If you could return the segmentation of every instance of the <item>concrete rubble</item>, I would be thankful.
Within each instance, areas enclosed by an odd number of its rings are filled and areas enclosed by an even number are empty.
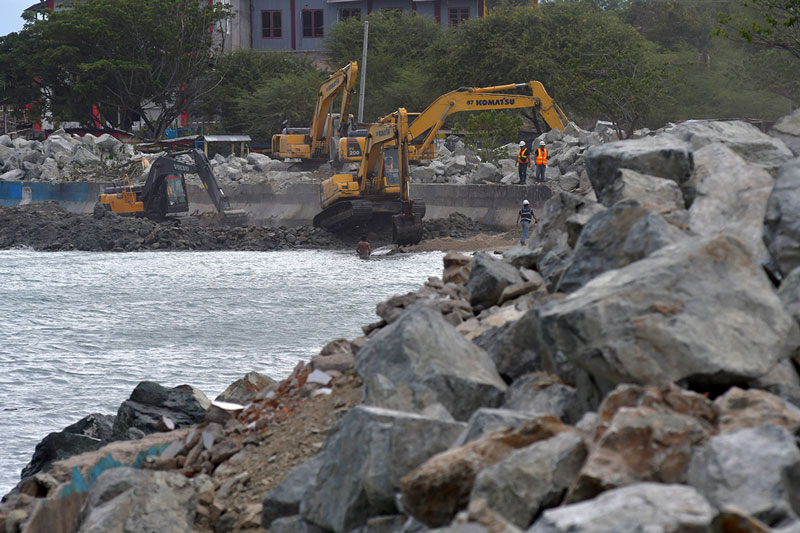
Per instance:
[[[619,142],[603,124],[594,132],[554,133],[547,140],[583,160],[586,179],[598,196],[559,191],[541,211],[529,245],[503,254],[445,255],[442,278],[431,278],[415,291],[378,304],[378,322],[363,326],[364,336],[334,340],[280,383],[250,375],[230,390],[239,406],[193,404],[170,416],[158,409],[144,418],[138,431],[115,432],[98,450],[77,448],[24,477],[0,505],[0,530],[19,531],[63,521],[83,531],[141,519],[139,509],[153,509],[148,518],[203,533],[258,530],[303,532],[568,532],[649,531],[718,533],[724,531],[790,532],[800,530],[800,455],[795,436],[800,427],[799,328],[800,273],[792,230],[794,180],[800,160],[781,138],[766,136],[745,123],[689,122]],[[167,397],[152,385],[140,385],[137,403]],[[743,175],[720,182],[734,159]],[[74,487],[76,471],[90,480],[81,491]],[[206,411],[201,421],[184,422],[183,414],[199,415],[197,406]],[[464,153],[445,156],[476,165]],[[52,142],[48,152],[58,156],[64,146]],[[119,465],[102,461],[111,451]],[[768,275],[770,258],[779,266]],[[157,450],[137,462],[140,453]]]

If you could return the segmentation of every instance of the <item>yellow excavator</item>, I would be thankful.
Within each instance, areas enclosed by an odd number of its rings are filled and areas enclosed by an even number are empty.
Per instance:
[[[374,222],[376,218],[391,217],[392,231],[392,241],[398,244],[416,244],[422,239],[425,204],[420,200],[410,200],[409,195],[409,137],[408,114],[403,107],[392,114],[392,120],[381,123],[370,124],[367,129],[363,153],[356,173],[336,174],[322,182],[320,190],[321,212],[314,217],[313,222],[315,226],[334,231]]]
[[[320,87],[314,114],[310,128],[285,128],[283,132],[272,137],[272,156],[278,158],[298,158],[304,161],[326,162],[330,159],[332,143],[334,150],[336,145],[332,142],[334,138],[347,137],[351,120],[350,109],[355,90],[357,69],[357,62],[350,62],[330,76]],[[342,100],[339,114],[330,112],[335,98],[341,94]]]
[[[421,113],[408,114],[415,117],[409,124],[410,145],[409,150],[409,157],[411,161],[436,158],[436,153],[433,141],[449,115],[458,112],[509,109],[534,108],[552,129],[564,130],[569,121],[564,113],[548,94],[541,82],[531,81],[526,83],[519,83],[480,88],[463,88],[444,94],[438,98]],[[338,156],[341,161],[355,162],[360,160],[366,138],[359,136],[340,138],[338,149]],[[530,87],[532,95],[496,92]],[[393,120],[394,113],[378,120],[385,124]]]

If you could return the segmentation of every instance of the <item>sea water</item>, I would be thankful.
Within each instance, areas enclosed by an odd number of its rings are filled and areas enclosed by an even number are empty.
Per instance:
[[[113,414],[140,381],[155,381],[169,388],[186,383],[200,389],[211,399],[250,370],[278,379],[286,378],[298,361],[311,359],[330,339],[359,337],[362,326],[378,320],[374,306],[390,296],[418,289],[429,276],[442,276],[442,252],[378,256],[362,261],[352,253],[308,250],[272,252],[144,252],[140,253],[40,252],[7,249],[0,254],[0,497],[18,483],[21,469],[29,462],[36,444],[50,432],[58,431],[91,413]]]

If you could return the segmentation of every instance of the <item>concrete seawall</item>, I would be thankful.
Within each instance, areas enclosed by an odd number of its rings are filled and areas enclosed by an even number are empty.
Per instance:
[[[512,228],[522,201],[527,198],[535,209],[540,208],[552,195],[550,189],[542,185],[462,185],[440,184],[411,184],[411,197],[424,199],[427,207],[426,218],[443,218],[453,213],[460,213],[482,223],[500,228]],[[319,185],[314,183],[294,183],[278,189],[269,184],[244,184],[227,190],[233,208],[246,210],[251,223],[276,226],[283,225],[290,227],[311,224],[313,217],[319,212]],[[50,200],[59,202],[69,211],[77,213],[91,213],[100,193],[107,184],[80,182],[70,183],[20,182],[0,181],[0,206],[10,206],[44,202]],[[201,213],[215,210],[211,200],[201,187],[189,184],[190,212]]]

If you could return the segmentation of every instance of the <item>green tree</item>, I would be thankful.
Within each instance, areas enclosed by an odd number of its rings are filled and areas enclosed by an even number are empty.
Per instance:
[[[249,101],[249,97],[273,80],[289,75],[299,75],[318,72],[316,68],[308,59],[285,52],[271,51],[259,51],[251,49],[241,49],[223,56],[220,61],[220,71],[224,73],[221,82],[206,98],[201,109],[208,115],[218,115],[221,119],[222,128],[228,131],[235,131],[254,135],[255,130],[245,129],[259,122],[242,107],[242,101]],[[308,106],[304,103],[293,104],[289,101],[285,117],[278,120],[277,124],[286,119],[293,119],[296,115],[296,109],[305,110]]]
[[[27,25],[20,33],[18,46],[33,52],[18,60],[25,64],[15,66],[14,72],[29,74],[40,93],[43,106],[57,120],[75,120],[87,125],[94,122],[92,107],[98,107],[100,120],[109,125],[127,128],[136,114],[144,120],[152,134],[157,137],[185,110],[190,110],[218,83],[222,73],[217,69],[224,42],[219,23],[231,16],[230,7],[219,3],[208,4],[182,0],[73,0],[66,9],[51,13],[47,19]],[[8,56],[2,55],[0,70],[4,70]]]
[[[308,126],[313,116],[319,88],[325,77],[324,73],[314,70],[289,73],[278,77],[265,77],[253,92],[242,91],[239,96],[232,101],[232,108],[229,114],[224,117],[224,124],[229,130],[247,133],[255,140],[267,143],[271,141],[272,135],[280,131],[284,120],[295,126]]]
[[[727,35],[731,29],[740,37],[749,43],[768,49],[779,49],[785,51],[800,60],[800,0],[745,0],[742,5],[742,10],[718,15],[720,25],[717,30],[718,34]]]
[[[522,124],[521,118],[508,112],[502,111],[485,111],[478,113],[472,113],[467,118],[466,125],[457,122],[454,130],[458,133],[464,133],[464,141],[467,146],[478,154],[483,161],[496,162],[507,155],[500,147],[515,139]]]
[[[441,37],[442,31],[432,18],[414,15],[410,13],[390,11],[369,14],[369,31],[364,120],[369,122],[384,116],[402,106],[411,111],[420,111],[440,94],[438,86],[431,78],[425,66],[431,59],[431,48]],[[323,43],[332,65],[342,65],[354,60],[361,61],[363,41],[363,21],[351,18],[334,25]],[[357,110],[357,98],[353,107]]]

